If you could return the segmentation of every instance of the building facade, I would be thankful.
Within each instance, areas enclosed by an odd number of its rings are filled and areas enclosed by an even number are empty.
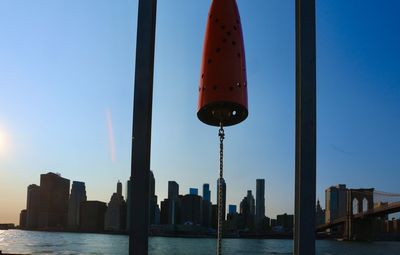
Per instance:
[[[346,185],[342,184],[338,184],[340,185],[328,187],[325,192],[325,204],[326,208],[325,215],[325,222],[328,223],[333,222],[335,219],[346,216],[347,198],[347,190]]]
[[[265,216],[265,180],[263,179],[257,179],[256,182],[256,204],[255,219],[255,223],[257,228],[261,228],[262,227]]]
[[[107,207],[106,203],[98,201],[83,201],[80,205],[80,230],[84,232],[100,232],[104,231],[105,214],[107,209]]]
[[[39,220],[38,229],[51,229],[62,230],[67,228],[68,211],[69,195],[70,180],[63,178],[58,174],[50,172],[46,174],[41,174],[40,181],[40,201]]]
[[[112,195],[105,214],[104,225],[104,229],[107,231],[121,231],[126,229],[126,213],[127,209],[126,204],[124,198],[122,194],[122,183],[118,181],[117,184],[117,188],[116,192]]]
[[[69,200],[68,209],[68,228],[71,230],[75,230],[79,228],[80,212],[80,203],[87,200],[86,191],[84,182],[74,181],[73,181]]]
[[[40,201],[40,186],[33,184],[32,184],[28,186],[27,191],[27,206],[26,225],[27,229],[37,229],[39,225],[39,221]]]

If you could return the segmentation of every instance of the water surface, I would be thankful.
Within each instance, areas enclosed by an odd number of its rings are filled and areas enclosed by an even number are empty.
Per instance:
[[[119,235],[95,234],[69,233],[57,233],[14,230],[0,231],[0,251],[11,253],[40,254],[107,254],[124,255],[128,254],[128,237]],[[216,244],[215,239],[176,238],[151,237],[149,241],[149,255],[186,255],[191,254],[195,255],[216,253]],[[357,242],[343,242],[323,240],[317,242],[317,255],[400,255],[400,242],[375,242],[371,243]],[[223,239],[223,255],[241,254],[286,255],[292,254],[293,246],[292,240],[271,240],[243,239]]]

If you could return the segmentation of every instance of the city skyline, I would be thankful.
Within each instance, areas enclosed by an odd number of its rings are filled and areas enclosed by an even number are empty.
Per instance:
[[[115,188],[114,181],[129,179],[130,163],[134,55],[137,12],[137,1],[122,1],[115,3],[72,2],[63,4],[49,2],[20,4],[16,1],[2,1],[0,5],[0,28],[6,40],[0,41],[0,85],[2,90],[0,100],[0,222],[18,222],[18,214],[26,203],[26,186],[39,182],[36,176],[45,171],[61,172],[68,179],[86,182],[89,199],[108,201]],[[396,12],[399,2],[389,1],[384,5],[377,5],[375,1],[365,1],[361,7],[355,2],[337,1],[335,3],[319,2],[317,8],[317,84],[318,90],[317,143],[317,196],[324,206],[324,188],[339,183],[345,183],[352,187],[375,187],[380,190],[397,192],[400,164],[398,154],[400,122],[400,81],[398,68],[400,38],[398,33],[400,21]],[[291,1],[260,1],[238,1],[245,38],[249,90],[249,118],[242,124],[226,129],[225,150],[225,179],[227,183],[227,204],[237,204],[245,191],[251,189],[255,195],[254,180],[259,177],[266,180],[266,215],[293,213],[294,186],[294,7]],[[202,183],[210,183],[211,197],[214,203],[218,165],[218,149],[217,130],[199,123],[196,116],[197,92],[204,30],[209,3],[205,1],[177,1],[173,6],[164,0],[159,2],[157,23],[151,168],[157,181],[155,193],[161,198],[166,198],[168,181],[173,179],[180,184],[181,191],[194,187],[200,190]]]

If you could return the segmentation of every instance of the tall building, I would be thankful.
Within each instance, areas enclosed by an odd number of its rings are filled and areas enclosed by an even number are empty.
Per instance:
[[[222,183],[222,216],[223,220],[225,220],[226,212],[226,183],[223,177],[221,181]],[[218,178],[217,185],[217,204],[219,207],[219,201],[218,197],[219,193],[219,180]]]
[[[28,210],[25,209],[21,210],[20,214],[19,225],[20,229],[25,229],[26,227],[26,225],[27,211]]]
[[[211,192],[209,186],[209,185],[210,184],[206,183],[204,184],[203,185],[203,200],[210,202],[211,202],[210,200],[211,196]]]
[[[227,207],[229,208],[228,213],[231,214],[236,214],[237,212],[237,206],[235,205],[231,205],[231,204]]]
[[[263,179],[257,179],[256,182],[256,207],[255,216],[256,226],[258,227],[262,227],[263,221],[265,217],[265,180]]]
[[[179,193],[179,186],[177,182],[173,181],[169,181],[168,184],[168,199],[173,199],[171,200],[178,199]]]
[[[336,219],[342,217],[346,215],[347,197],[347,190],[346,185],[342,184],[338,184],[340,185],[328,187],[325,192],[325,204],[326,208],[325,215],[325,219],[326,223],[328,223],[332,222]]]
[[[68,228],[72,230],[75,230],[79,228],[80,212],[80,203],[87,200],[86,191],[84,182],[74,181],[73,181],[69,200],[68,211]]]
[[[289,215],[285,213],[286,214],[278,215],[277,216],[277,224],[278,226],[282,226],[285,231],[293,231],[294,217],[294,215]]]
[[[189,194],[192,195],[196,195],[197,197],[198,193],[198,189],[196,188],[190,188],[189,190]]]
[[[240,204],[240,214],[243,220],[243,223],[241,227],[244,228],[252,229],[254,228],[255,214],[255,201],[251,190],[247,190],[247,196],[243,198]]]
[[[41,174],[40,185],[40,200],[39,223],[39,229],[56,229],[58,230],[67,228],[68,213],[69,193],[70,184],[70,180],[63,178],[58,174],[50,172],[46,174]]]
[[[156,216],[157,204],[157,197],[155,194],[155,180],[153,172],[150,169],[149,184],[150,184],[149,187],[150,188],[149,193],[150,198],[149,203],[149,223],[151,224],[155,224],[156,222],[157,214]]]
[[[179,201],[180,199],[180,221],[178,221],[182,224],[185,224],[190,223],[195,225],[204,223],[203,222],[202,213],[202,200],[201,196],[188,194],[189,195],[180,196]]]
[[[113,193],[113,194],[108,205],[105,215],[104,228],[107,231],[121,231],[126,229],[126,204],[122,195],[122,184],[118,180],[117,185],[117,192]]]
[[[160,211],[160,223],[163,224],[176,224],[178,219],[178,213],[179,185],[174,181],[169,181],[168,184],[168,198],[161,202],[160,203],[161,210]]]
[[[104,223],[105,215],[107,207],[106,203],[98,201],[83,201],[80,205],[80,230],[86,232],[100,232],[104,231]]]
[[[40,186],[33,184],[32,184],[28,186],[27,191],[27,204],[26,227],[29,229],[34,229],[38,228],[39,224],[40,199]]]
[[[324,210],[321,208],[319,199],[317,200],[316,211],[316,226],[320,225],[325,223],[325,210]]]

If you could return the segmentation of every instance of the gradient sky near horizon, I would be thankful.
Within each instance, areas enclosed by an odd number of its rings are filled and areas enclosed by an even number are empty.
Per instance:
[[[26,208],[26,189],[29,184],[39,184],[40,173],[57,172],[67,179],[85,181],[88,199],[108,202],[120,179],[125,185],[130,173],[130,163],[134,68],[137,16],[137,0],[36,1],[2,0],[0,6],[0,221],[18,223],[20,209]],[[400,2],[396,0],[340,0],[336,1],[317,1],[317,84],[318,88],[317,131],[317,195],[324,206],[324,190],[329,186],[344,183],[351,187],[374,187],[379,190],[400,193],[400,17],[398,13]],[[227,203],[238,205],[249,189],[255,193],[256,178],[266,179],[266,215],[273,218],[282,212],[293,213],[294,195],[294,101],[295,97],[294,64],[294,0],[238,0],[245,39],[249,101],[249,117],[244,123],[226,129],[225,152],[225,177],[227,185]],[[172,180],[178,181],[182,195],[188,193],[189,187],[202,188],[202,183],[210,183],[212,201],[215,202],[218,167],[218,145],[217,128],[203,125],[196,117],[199,75],[204,33],[210,0],[158,0],[158,8],[154,83],[151,169],[156,177],[156,192],[159,201],[167,197],[167,181]]]

